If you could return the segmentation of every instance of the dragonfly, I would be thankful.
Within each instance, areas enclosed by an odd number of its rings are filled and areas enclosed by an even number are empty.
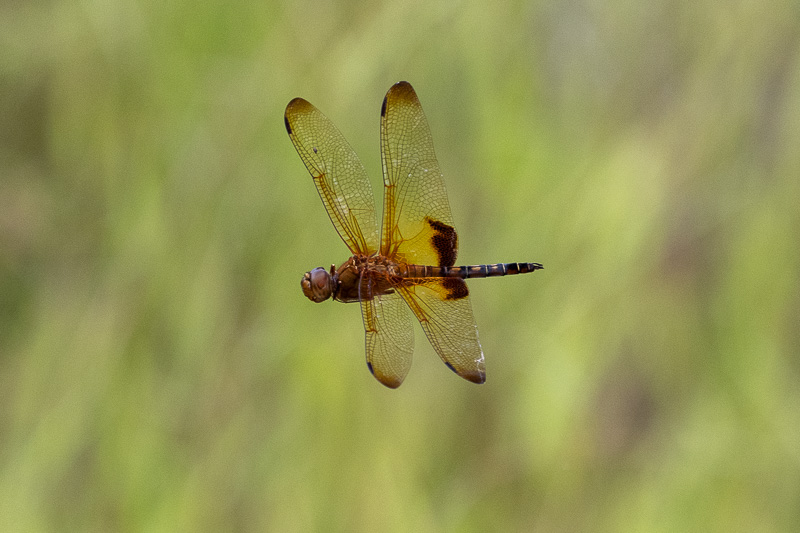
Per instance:
[[[360,302],[366,341],[366,359],[369,370],[378,381],[391,389],[402,385],[410,369],[414,345],[412,313],[416,317],[433,348],[448,368],[471,383],[482,384],[486,380],[485,362],[465,280],[534,272],[544,267],[539,263],[509,263],[457,266],[458,236],[454,225],[441,170],[436,158],[429,126],[416,93],[409,82],[401,81],[390,88],[381,104],[380,141],[384,187],[382,224],[378,226],[374,197],[368,176],[358,156],[333,123],[308,101],[297,97],[287,104],[284,120],[289,137],[311,176],[331,222],[352,255],[338,267],[318,267],[304,274],[301,283],[303,294],[315,303],[331,299],[345,303]]]

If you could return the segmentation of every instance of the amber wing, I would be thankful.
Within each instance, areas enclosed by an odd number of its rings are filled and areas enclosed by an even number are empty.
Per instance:
[[[381,253],[396,261],[411,264],[453,266],[457,256],[457,238],[442,175],[435,155],[430,129],[414,89],[405,81],[391,87],[384,100],[381,113],[381,149],[385,187],[381,245]],[[456,278],[428,278],[411,280],[396,288],[418,319],[434,349],[447,366],[463,378],[476,383],[485,382],[484,359],[466,286],[463,280]]]
[[[295,98],[288,105],[285,112],[285,126],[292,142],[311,175],[328,214],[337,231],[352,253],[370,254],[377,251],[379,237],[375,207],[375,201],[367,175],[359,158],[333,123],[305,99]]]
[[[457,239],[443,178],[435,154],[429,127],[416,93],[408,82],[399,82],[389,90],[384,100],[381,112],[381,151],[384,180],[384,208],[381,241],[381,254],[409,263],[424,265],[454,265],[457,253]],[[433,238],[437,235],[441,242],[439,247],[435,246]]]
[[[396,292],[372,296],[372,289],[369,278],[364,275],[359,286],[362,314],[366,335],[366,353],[368,366],[375,378],[388,387],[395,388],[402,384],[411,366],[413,350],[413,326],[408,309],[401,296]]]
[[[441,280],[429,279],[412,286],[401,289],[401,294],[418,319],[429,341],[442,360],[450,369],[463,378],[478,384],[485,383],[485,370],[484,357],[478,337],[478,333],[468,295],[458,299],[447,299],[449,290]]]

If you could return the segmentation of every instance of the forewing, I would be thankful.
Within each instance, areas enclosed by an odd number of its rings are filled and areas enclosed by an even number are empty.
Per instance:
[[[418,319],[429,341],[439,356],[448,367],[464,379],[480,384],[485,382],[485,372],[484,357],[480,343],[466,285],[460,278],[431,278],[419,280],[415,285],[402,287],[400,293]]]
[[[327,212],[337,231],[352,253],[370,254],[378,250],[379,237],[374,197],[367,175],[359,158],[334,124],[317,109],[304,99],[296,98],[288,104],[285,113],[285,123],[288,134],[297,151],[311,175]]]
[[[442,175],[435,155],[430,129],[414,89],[408,82],[399,82],[389,90],[384,100],[381,113],[381,150],[384,180],[384,208],[381,241],[381,253],[396,260],[414,264],[451,266],[455,263],[457,252],[457,238]]]
[[[405,302],[397,292],[379,295],[369,298],[370,290],[368,278],[362,278],[360,290],[362,294],[361,305],[366,337],[366,354],[368,367],[376,379],[389,388],[396,388],[401,385],[410,369],[413,351],[413,324]]]

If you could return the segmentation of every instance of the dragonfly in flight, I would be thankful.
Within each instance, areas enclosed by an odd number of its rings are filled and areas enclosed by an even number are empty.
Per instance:
[[[413,323],[409,311],[415,315],[435,351],[449,368],[464,379],[480,384],[485,382],[484,358],[465,280],[533,272],[544,267],[538,263],[506,263],[455,267],[458,242],[441,171],[435,155],[429,126],[416,93],[408,82],[399,82],[390,88],[381,105],[380,140],[384,185],[384,204],[382,224],[378,226],[374,197],[367,174],[358,156],[331,121],[305,99],[295,98],[287,106],[284,118],[289,137],[310,174],[334,227],[353,255],[337,268],[332,264],[329,271],[322,267],[306,272],[301,281],[302,293],[316,303],[332,298],[341,302],[360,302],[366,337],[366,357],[369,370],[384,386],[395,388],[402,384],[411,366],[413,347]]]

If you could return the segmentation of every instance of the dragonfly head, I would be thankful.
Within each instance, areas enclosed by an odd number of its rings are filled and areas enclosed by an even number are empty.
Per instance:
[[[318,267],[305,273],[301,281],[301,287],[305,296],[311,300],[318,303],[328,299],[332,296],[335,281],[331,274],[322,267]]]

